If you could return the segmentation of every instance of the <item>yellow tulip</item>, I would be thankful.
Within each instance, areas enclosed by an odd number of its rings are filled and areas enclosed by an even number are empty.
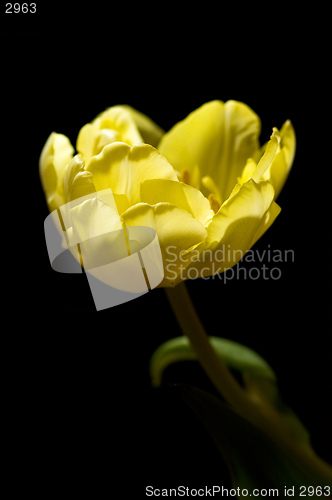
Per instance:
[[[83,197],[84,207],[75,206],[75,234],[80,234],[81,241],[87,240],[97,232],[88,225],[93,223],[103,228],[95,251],[102,252],[105,262],[105,252],[112,252],[110,240],[106,233],[113,229],[148,226],[157,233],[162,256],[164,277],[159,286],[172,287],[189,278],[211,276],[235,265],[268,228],[281,211],[274,198],[280,191],[291,166],[295,150],[295,134],[289,121],[280,130],[274,129],[270,140],[262,150],[259,145],[260,122],[256,114],[244,104],[233,101],[226,102],[214,101],[201,107],[163,136],[157,149],[140,141],[138,129],[133,127],[135,114],[125,107],[126,117],[125,123],[120,142],[109,133],[109,115],[104,115],[82,128],[76,146],[80,154],[70,158],[64,167],[63,163],[73,154],[63,136],[61,142],[56,134],[41,155],[41,176],[47,199],[51,190],[60,196],[52,198],[55,207],[60,197],[66,203]],[[142,114],[136,121],[146,131],[156,140],[163,132]],[[105,206],[105,200],[94,201],[93,192],[111,191],[114,206]],[[62,185],[50,182],[49,171],[62,179]]]

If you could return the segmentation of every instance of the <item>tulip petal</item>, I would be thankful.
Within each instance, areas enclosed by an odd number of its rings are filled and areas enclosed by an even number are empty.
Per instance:
[[[167,202],[190,213],[193,217],[197,219],[205,226],[212,218],[214,214],[210,207],[210,203],[203,195],[200,191],[186,184],[181,182],[163,179],[153,179],[142,182],[141,186],[141,201],[151,205],[155,205],[160,202]]]
[[[254,159],[250,158],[248,159],[240,177],[238,177],[238,183],[243,184],[251,178],[256,182],[258,182],[262,179],[268,180],[269,174],[267,174],[279,151],[280,141],[280,135],[278,130],[274,128],[269,142],[265,145],[265,149],[257,165]]]
[[[264,218],[259,226],[257,231],[254,237],[253,238],[250,246],[253,246],[263,235],[269,228],[273,223],[281,211],[281,208],[274,200],[271,205]]]
[[[257,167],[257,164],[255,160],[251,158],[248,158],[247,162],[243,170],[241,175],[237,180],[239,184],[243,184],[253,177],[253,175]]]
[[[278,152],[280,141],[280,137],[278,133],[277,129],[274,129],[269,142],[268,143],[266,149],[257,166],[252,176],[252,177],[255,182],[259,182],[267,170],[271,165],[275,159]]]
[[[73,237],[75,240],[75,244],[101,235],[102,234],[106,234],[122,228],[121,219],[115,210],[97,197],[95,197],[90,199],[86,200],[70,209],[70,219],[72,223]]]
[[[123,143],[114,143],[105,147],[99,155],[92,157],[86,168],[93,176],[93,181],[97,191],[110,188],[114,194],[123,194],[127,196],[130,206],[140,202],[140,184],[146,180],[157,178],[173,180],[177,180],[176,174],[173,168],[161,154],[156,149],[149,145],[145,144],[139,144],[131,147],[127,144]]]
[[[225,103],[218,101],[212,101],[204,105],[192,113],[184,120],[175,125],[171,130],[162,137],[159,147],[160,152],[165,155],[174,168],[180,172],[184,168],[192,170],[197,163],[203,177],[210,176],[219,188],[222,203],[228,198],[249,157],[253,157],[259,147],[258,138],[260,131],[260,118],[246,105],[236,101],[229,101]]]
[[[206,238],[207,232],[203,225],[188,212],[169,203],[159,203],[154,206],[144,203],[139,203],[122,214],[122,219],[127,226],[146,226],[155,230],[157,234],[162,254],[164,265],[164,278],[162,282],[159,286],[173,286],[183,279],[182,274],[184,268],[190,264],[192,260],[190,252],[186,252],[186,256],[182,257],[183,252],[198,246]],[[192,257],[197,258],[197,252],[195,252]]]
[[[255,221],[254,226],[261,221],[262,217],[264,217],[271,205],[273,200],[274,190],[272,185],[268,182],[262,182],[258,183],[251,179],[247,182],[238,188],[237,193],[230,197],[222,206],[219,211],[214,217],[208,228],[207,246],[215,247],[219,245],[229,225],[237,220],[241,220],[249,218]],[[255,233],[250,234],[249,227],[244,233],[239,235],[240,239],[245,234],[250,241]]]
[[[65,203],[63,188],[63,179],[66,166],[72,160],[74,149],[69,140],[65,135],[53,132],[48,138],[41,153],[39,161],[39,171],[42,184],[50,211],[55,209]]]
[[[64,192],[66,203],[76,199],[83,197],[96,191],[93,181],[92,174],[84,170],[84,162],[80,155],[76,155],[68,165],[67,165],[64,176]]]
[[[77,150],[87,162],[93,156],[99,154],[105,146],[116,141],[124,142],[130,145],[143,142],[142,138],[129,111],[122,106],[113,106],[100,114],[90,123],[86,124],[79,132],[76,146]]]
[[[296,138],[294,129],[291,122],[289,120],[285,122],[280,131],[280,149],[270,166],[264,175],[264,179],[269,180],[275,188],[275,198],[278,197],[286,181],[293,163],[296,149]]]
[[[121,107],[129,113],[133,119],[144,142],[153,146],[156,148],[164,132],[160,127],[147,116],[128,105],[122,105]]]
[[[93,268],[99,266],[121,259],[128,256],[126,241],[122,223],[117,211],[97,197],[93,197],[75,206],[70,209],[70,218],[71,226],[66,230],[70,247],[79,244],[83,260],[83,264],[85,269]]]
[[[208,276],[222,272],[236,264],[245,254],[256,240],[271,224],[277,215],[279,210],[272,208],[269,220],[267,214],[273,202],[274,194],[273,186],[267,181],[256,183],[252,178],[237,189],[234,194],[224,203],[207,228],[207,237],[204,250],[201,252],[199,260],[193,263],[190,267],[196,267],[200,272],[202,276]]]

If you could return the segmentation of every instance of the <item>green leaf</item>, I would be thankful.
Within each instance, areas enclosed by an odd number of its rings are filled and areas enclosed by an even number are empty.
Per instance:
[[[210,341],[215,350],[227,366],[256,377],[262,377],[274,381],[277,379],[272,369],[264,359],[253,350],[245,346],[230,340],[222,338],[209,336]],[[156,387],[160,385],[162,378],[162,374],[166,367],[175,362],[187,360],[197,360],[196,352],[193,350],[189,341],[186,336],[181,336],[168,341],[159,346],[152,356],[150,363],[150,372],[152,380],[152,384]]]
[[[241,372],[246,386],[251,395],[255,401],[263,400],[265,404],[269,404],[277,410],[282,418],[287,428],[292,441],[309,445],[310,439],[309,433],[295,413],[283,401],[279,393],[276,377],[275,373],[265,360],[250,348],[232,341],[218,337],[209,337],[211,344],[226,365]],[[157,387],[161,384],[163,372],[167,366],[178,361],[193,360],[197,359],[196,353],[191,346],[189,339],[186,337],[177,337],[162,344],[154,353],[150,361],[150,372],[153,386]]]
[[[253,350],[245,346],[230,340],[217,337],[209,337],[211,344],[226,365],[241,372],[243,376],[244,382],[247,388],[256,401],[263,400],[275,408],[282,416],[287,427],[292,440],[305,444],[309,444],[310,440],[310,436],[307,430],[294,412],[283,401],[278,391],[276,376],[273,370],[265,360]],[[196,360],[197,356],[190,343],[189,338],[182,336],[170,340],[159,346],[152,356],[150,362],[150,373],[153,385],[157,387],[161,384],[163,372],[167,366],[176,362],[188,360]]]
[[[234,487],[249,491],[246,496],[254,496],[254,491],[256,489],[261,491],[261,496],[255,496],[259,499],[274,496],[285,497],[285,487],[289,491],[287,497],[300,498],[301,490],[307,496],[314,498],[330,496],[332,491],[332,469],[329,465],[322,461],[312,452],[299,448],[299,453],[295,453],[274,440],[258,428],[241,417],[220,400],[208,393],[190,386],[178,386],[182,397],[188,404],[209,432],[227,462]],[[315,493],[309,495],[308,486]],[[239,496],[245,496],[246,492],[241,495],[241,491]]]

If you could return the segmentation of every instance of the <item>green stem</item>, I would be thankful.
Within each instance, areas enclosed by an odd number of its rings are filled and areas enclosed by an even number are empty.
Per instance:
[[[249,396],[248,392],[241,387],[213,348],[194,307],[184,283],[181,283],[174,288],[165,288],[168,299],[184,335],[188,337],[201,365],[219,392],[238,414],[266,432],[269,436],[287,449],[305,464],[315,470],[330,481],[332,480],[331,467],[318,457],[314,452],[311,447],[292,442],[287,429],[279,414],[268,404],[263,401],[255,403]]]
[[[249,398],[247,394],[237,382],[221,359],[216,353],[212,346],[201,322],[192,303],[184,282],[174,288],[170,289],[166,288],[166,293],[172,308],[183,332],[189,339],[201,365],[219,392],[232,406],[240,415],[251,421],[257,422],[257,412],[256,405]]]

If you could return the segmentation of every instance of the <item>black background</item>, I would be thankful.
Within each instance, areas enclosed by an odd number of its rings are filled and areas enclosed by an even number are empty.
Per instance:
[[[71,12],[59,3],[48,11],[39,5],[38,17],[2,16],[3,142],[2,178],[5,208],[4,265],[4,312],[7,317],[4,339],[4,396],[9,421],[6,431],[11,443],[7,463],[21,471],[12,481],[13,489],[23,487],[37,495],[86,492],[99,499],[114,494],[122,499],[126,487],[128,495],[143,499],[146,485],[158,487],[229,485],[226,466],[207,433],[174,389],[173,383],[190,383],[207,390],[214,390],[198,365],[187,362],[167,369],[161,390],[151,389],[148,370],[149,357],[162,341],[181,334],[162,289],[158,289],[132,302],[96,313],[85,276],[57,274],[50,267],[42,227],[48,212],[38,174],[38,162],[41,149],[52,131],[66,134],[74,145],[79,129],[107,107],[117,104],[128,104],[148,115],[166,130],[204,102],[214,99],[243,101],[253,108],[262,120],[261,143],[267,141],[274,125],[280,128],[285,119],[292,119],[297,136],[297,150],[293,169],[278,200],[283,212],[254,248],[294,250],[295,262],[282,263],[280,280],[197,280],[186,283],[208,333],[242,342],[259,352],[276,370],[282,395],[310,430],[315,451],[331,463],[331,357],[329,215],[323,205],[328,193],[330,155],[325,151],[328,140],[328,94],[325,84],[325,47],[320,32],[314,41],[306,19],[303,25],[279,12],[264,12],[265,20],[239,12],[204,10],[185,12],[172,7],[106,10],[98,4]]]

